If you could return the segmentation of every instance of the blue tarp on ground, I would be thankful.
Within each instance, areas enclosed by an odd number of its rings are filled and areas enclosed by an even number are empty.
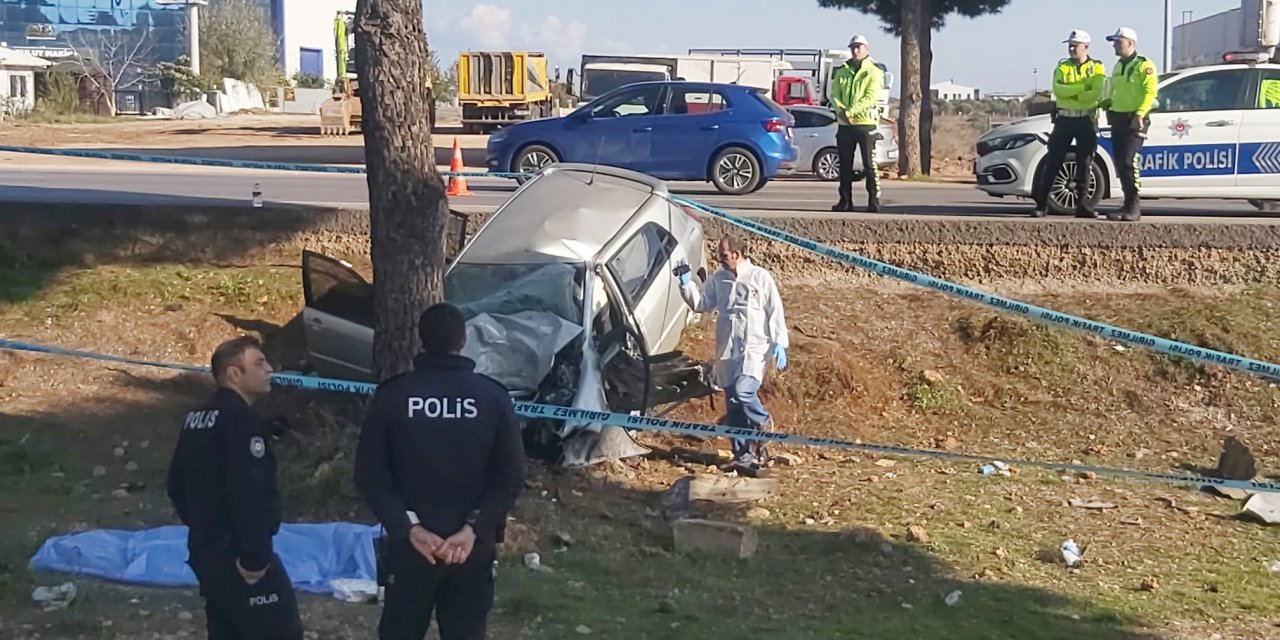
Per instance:
[[[30,561],[29,566],[33,571],[53,571],[92,576],[108,580],[133,584],[161,586],[196,586],[195,576],[187,564],[187,528],[183,526],[167,526],[139,531],[99,530],[54,537],[46,541]],[[374,541],[380,534],[379,526],[344,523],[323,524],[284,524],[274,539],[274,549],[282,559],[296,588],[308,592],[326,594],[333,592],[328,583],[337,578],[376,580]]]

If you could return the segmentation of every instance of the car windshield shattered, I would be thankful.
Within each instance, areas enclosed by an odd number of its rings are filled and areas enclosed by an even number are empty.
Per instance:
[[[534,392],[551,371],[556,354],[583,333],[582,287],[586,264],[556,262],[540,264],[457,264],[444,281],[444,298],[461,309],[467,318],[467,346],[463,353],[477,361],[476,370],[497,380],[515,392]]]

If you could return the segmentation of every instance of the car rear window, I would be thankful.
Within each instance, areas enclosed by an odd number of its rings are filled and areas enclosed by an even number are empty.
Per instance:
[[[752,93],[771,110],[788,121],[793,121],[792,114],[783,107],[771,99],[764,89],[758,89]]]

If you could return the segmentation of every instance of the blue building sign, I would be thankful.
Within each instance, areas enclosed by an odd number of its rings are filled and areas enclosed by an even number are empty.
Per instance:
[[[50,58],[62,57],[84,42],[93,42],[92,34],[76,32],[104,30],[127,31],[134,37],[147,36],[148,62],[171,61],[186,53],[186,16],[182,5],[162,5],[150,0],[0,0],[0,39],[6,46]]]

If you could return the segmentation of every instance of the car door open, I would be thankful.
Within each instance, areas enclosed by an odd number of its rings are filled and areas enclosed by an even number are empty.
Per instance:
[[[373,379],[373,360],[372,347],[375,322],[373,292],[372,286],[349,264],[305,249],[302,254],[302,276],[305,305],[303,319],[307,358],[321,376],[367,381]]]
[[[646,339],[636,327],[636,317],[609,268],[598,268],[596,275],[604,285],[607,301],[605,307],[595,318],[593,326],[606,398],[610,411],[621,412],[638,411],[646,415],[656,407],[712,395],[709,367],[688,357],[679,350],[651,355]]]

